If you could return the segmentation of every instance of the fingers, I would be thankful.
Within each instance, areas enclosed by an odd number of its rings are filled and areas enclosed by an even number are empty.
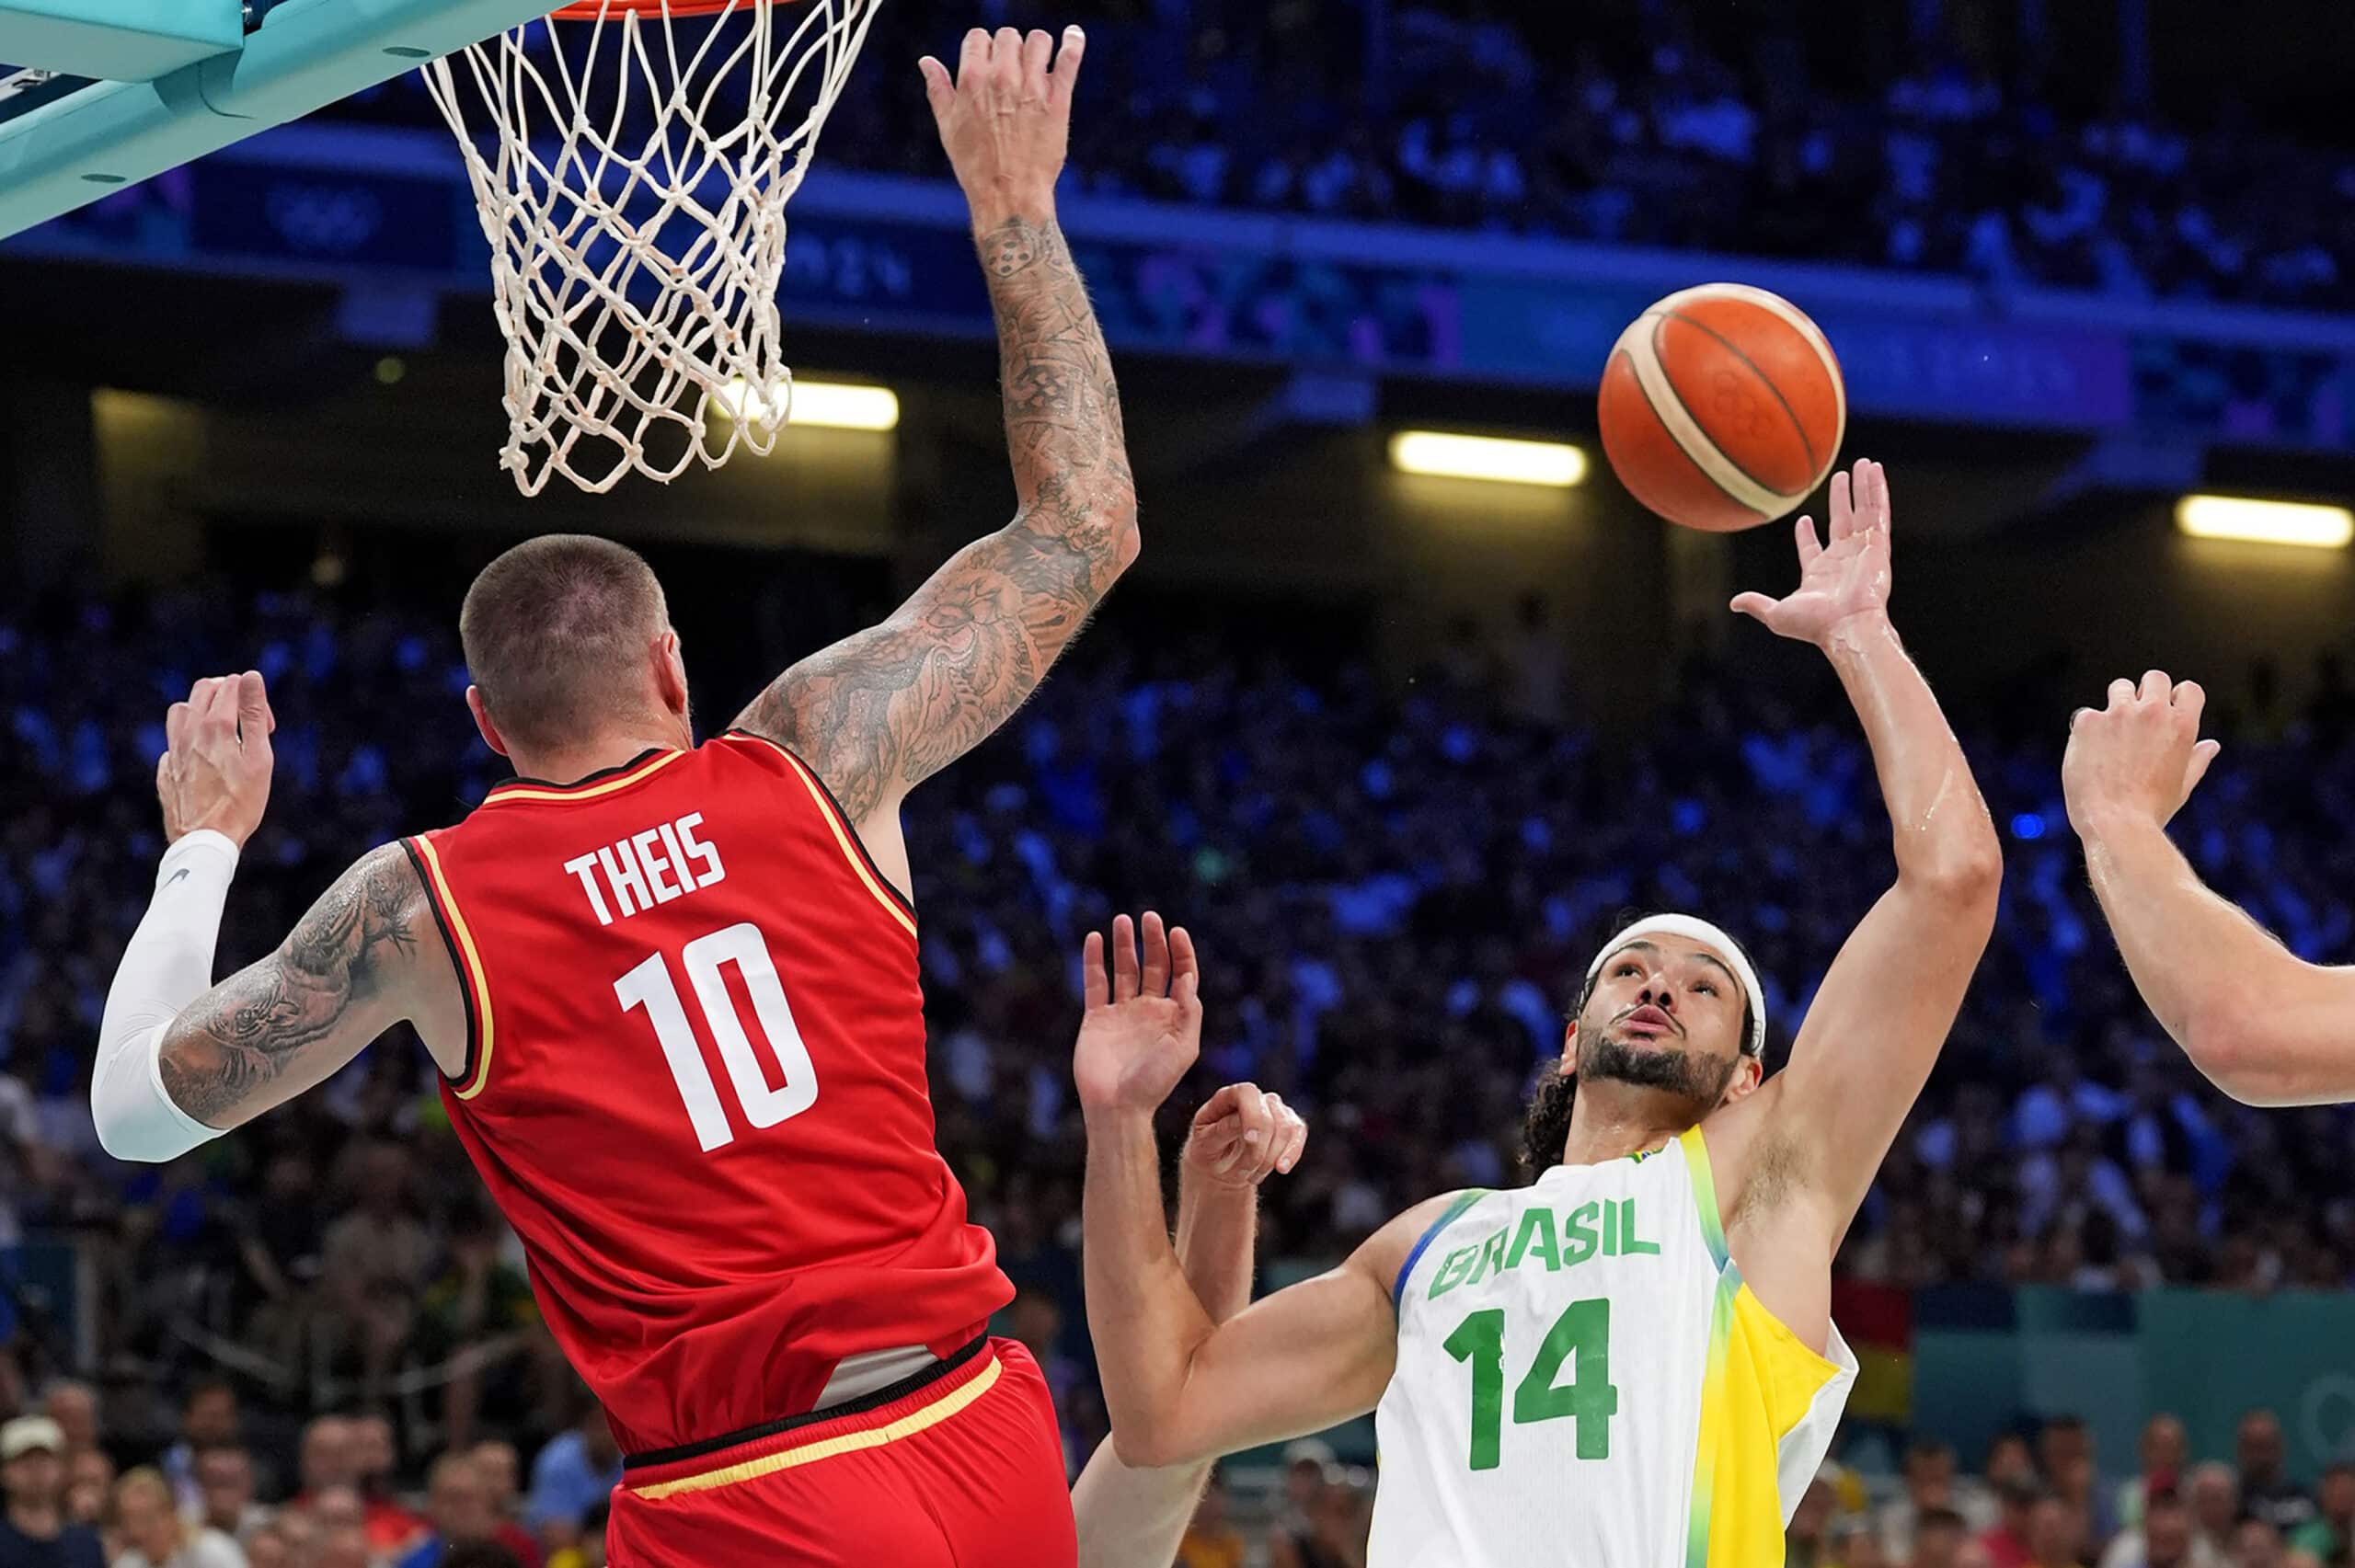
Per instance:
[[[960,86],[967,85],[986,74],[993,52],[992,36],[987,29],[976,28],[969,31],[963,40],[957,75],[957,83]]]
[[[1142,994],[1149,998],[1167,996],[1171,966],[1168,939],[1163,921],[1157,912],[1149,910],[1143,916],[1143,942]]]
[[[2135,701],[2136,692],[2134,683],[2123,678],[2119,678],[2111,682],[2108,690],[2108,706],[2113,709],[2122,708]]]
[[[1182,926],[1170,929],[1169,939],[1173,975],[1178,988],[1181,989],[1198,984],[1200,966],[1198,955],[1189,931]]]
[[[937,122],[943,124],[955,101],[955,88],[948,68],[935,57],[925,56],[917,63],[925,84],[927,101]]]
[[[2097,710],[2085,706],[2080,706],[2074,710],[2071,715],[2068,727],[2072,735],[2077,733],[2081,723],[2087,715],[2094,714]]]
[[[1092,931],[1087,933],[1083,945],[1083,986],[1084,1006],[1090,1011],[1108,1005],[1110,989],[1104,967],[1104,939],[1101,933]]]
[[[2196,789],[2222,748],[2219,741],[2210,739],[2198,742],[2188,763],[2182,793],[2186,800]]]
[[[2189,715],[2196,722],[2204,710],[2205,691],[2198,682],[2187,680],[2174,684],[2172,703],[2177,710]]]
[[[265,680],[258,670],[247,670],[236,679],[236,699],[238,729],[241,736],[250,741],[262,740],[274,731],[275,722],[268,699]]]
[[[1750,616],[1770,625],[1769,615],[1778,601],[1767,595],[1756,592],[1745,592],[1736,596],[1730,602],[1729,608],[1733,612]]]
[[[1086,51],[1086,36],[1083,28],[1074,25],[1066,28],[1062,37],[1062,47],[1047,82],[1049,101],[1059,109],[1067,109],[1074,95]]]
[[[1196,1133],[1206,1133],[1227,1117],[1235,1114],[1235,1104],[1242,1085],[1229,1084],[1219,1089],[1199,1109],[1192,1119],[1192,1127]]]
[[[192,721],[192,708],[189,702],[172,704],[167,710],[166,731],[167,750],[174,750],[180,749]]]
[[[1890,490],[1885,466],[1877,461],[1869,464],[1871,499],[1872,527],[1888,529],[1892,518]]]
[[[1288,1174],[1296,1167],[1304,1151],[1308,1130],[1304,1118],[1281,1101],[1280,1097],[1271,1095],[1270,1100],[1278,1109],[1278,1133],[1272,1170]]]
[[[1855,500],[1850,476],[1847,473],[1836,470],[1830,480],[1828,544],[1836,544],[1856,531]]]
[[[2172,696],[2172,684],[2169,678],[2163,670],[2153,670],[2145,671],[2136,690],[2141,700],[2150,703],[2167,703]]]
[[[1033,29],[1023,39],[1020,59],[1022,96],[1026,101],[1043,102],[1048,97],[1048,69],[1054,53],[1054,40],[1051,35],[1043,30]]]
[[[1134,999],[1139,993],[1140,973],[1133,922],[1125,913],[1115,917],[1111,937],[1112,954],[1112,984],[1110,1000],[1116,1003]]]
[[[993,75],[1001,86],[1017,86],[1020,76],[1023,43],[1021,31],[1010,26],[998,29],[991,40],[990,63]]]
[[[1803,515],[1795,525],[1795,539],[1803,574],[1821,553],[1823,547],[1818,536],[1812,517]]]

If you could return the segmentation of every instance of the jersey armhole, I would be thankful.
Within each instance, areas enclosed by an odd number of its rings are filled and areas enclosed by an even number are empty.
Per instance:
[[[457,979],[465,1022],[465,1042],[462,1074],[453,1076],[436,1067],[439,1075],[461,1099],[470,1099],[481,1093],[488,1064],[488,994],[470,933],[450,893],[437,854],[426,834],[399,840],[425,892],[429,908]]]
[[[1703,1237],[1717,1269],[1722,1274],[1729,1268],[1730,1258],[1711,1162],[1702,1128],[1696,1125],[1679,1135],[1678,1141],[1687,1166],[1689,1185]]]
[[[1391,1291],[1395,1315],[1403,1310],[1403,1292],[1412,1272],[1433,1241],[1451,1224],[1489,1194],[1490,1189],[1466,1189],[1427,1228],[1410,1250],[1397,1274]]]
[[[916,934],[916,910],[911,899],[891,884],[875,862],[855,825],[821,773],[793,749],[771,738],[748,729],[732,728],[714,738],[766,746],[780,755],[789,771],[809,792],[854,870],[880,903],[913,935]]]

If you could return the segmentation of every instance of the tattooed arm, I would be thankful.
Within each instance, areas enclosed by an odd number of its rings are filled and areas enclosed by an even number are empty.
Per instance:
[[[272,764],[269,736],[274,726],[259,674],[202,680],[167,716],[167,750],[158,763],[157,784],[168,841],[149,909],[127,944],[106,1002],[90,1097],[100,1144],[120,1160],[171,1161],[328,1076],[395,1021],[415,1020],[446,1070],[456,1067],[464,1050],[463,1009],[448,958],[417,939],[431,920],[417,875],[397,845],[364,856],[323,896],[274,954],[216,987],[211,984],[218,927],[237,861],[266,808]]]
[[[1135,497],[1109,353],[1054,212],[1053,184],[1063,159],[1072,88],[1085,44],[1074,28],[1051,71],[1048,35],[971,34],[955,84],[936,61],[924,62],[930,97],[953,164],[967,193],[1000,338],[1005,414],[1019,510],[1010,524],[960,550],[889,620],[794,665],[741,713],[737,726],[794,747],[827,782],[891,876],[905,887],[904,851],[898,844],[896,808],[907,791],[987,737],[1025,701],[1139,550]]]
[[[385,1030],[419,1012],[409,992],[437,969],[454,985],[447,957],[431,939],[431,919],[423,888],[406,853],[395,843],[380,847],[352,865],[310,909],[275,952],[215,986],[180,1012],[165,1030],[157,1059],[162,1082],[176,1104],[211,1127],[232,1128],[330,1077]]]

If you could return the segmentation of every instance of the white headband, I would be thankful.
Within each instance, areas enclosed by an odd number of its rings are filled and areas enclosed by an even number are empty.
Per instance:
[[[1731,937],[1717,926],[1694,917],[1678,914],[1663,914],[1640,920],[1616,934],[1601,951],[1591,965],[1585,979],[1591,983],[1611,956],[1636,940],[1655,935],[1676,936],[1708,945],[1740,981],[1750,1005],[1752,1025],[1743,1054],[1762,1059],[1765,1041],[1766,1010],[1763,989],[1753,967]]]

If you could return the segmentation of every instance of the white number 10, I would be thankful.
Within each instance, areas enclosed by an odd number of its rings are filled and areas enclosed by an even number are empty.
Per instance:
[[[816,1075],[762,933],[748,921],[723,929],[690,942],[681,952],[683,964],[748,1122],[756,1129],[770,1127],[811,1107],[818,1094]],[[729,1144],[734,1136],[663,956],[657,952],[616,981],[613,987],[625,1011],[645,1007],[705,1152]],[[722,965],[736,964],[784,1081],[781,1088],[771,1088],[721,974]]]

